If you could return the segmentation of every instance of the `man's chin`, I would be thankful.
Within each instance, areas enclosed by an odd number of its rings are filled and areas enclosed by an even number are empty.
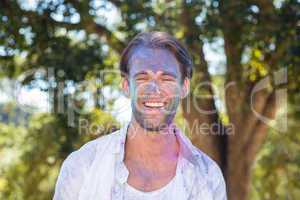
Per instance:
[[[154,132],[155,133],[160,131],[160,128],[158,127],[150,126],[152,127],[148,126],[145,126],[147,127],[142,127],[148,132]]]
[[[162,130],[163,130],[168,127],[169,124],[166,122],[160,121],[162,122],[157,122],[157,120],[145,120],[141,122],[139,122],[140,126],[149,132],[158,132]]]
[[[158,132],[162,130],[167,128],[172,122],[175,114],[169,115],[148,115],[138,112],[133,112],[133,116],[136,122],[144,129],[149,132]]]

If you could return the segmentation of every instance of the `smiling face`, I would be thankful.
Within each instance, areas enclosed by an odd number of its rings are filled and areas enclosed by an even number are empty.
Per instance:
[[[141,46],[136,48],[129,61],[129,79],[123,81],[123,89],[130,94],[133,116],[136,122],[138,122],[140,126],[149,131],[158,131],[171,123],[174,117],[181,98],[187,90],[188,82],[186,78],[183,82],[179,64],[176,58],[169,50],[158,48],[149,48]]]

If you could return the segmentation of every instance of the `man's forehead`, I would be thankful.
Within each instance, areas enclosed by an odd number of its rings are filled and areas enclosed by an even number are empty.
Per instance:
[[[152,48],[140,47],[136,49],[135,48],[134,52],[129,61],[130,71],[136,73],[139,71],[150,71],[148,70],[155,72],[155,73],[159,71],[168,72],[178,73],[179,69],[179,64],[176,58],[169,50],[158,48]]]

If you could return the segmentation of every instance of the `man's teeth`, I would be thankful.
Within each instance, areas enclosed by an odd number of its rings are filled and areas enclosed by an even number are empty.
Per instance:
[[[162,103],[156,102],[147,102],[146,101],[145,106],[150,107],[161,107],[165,104]]]

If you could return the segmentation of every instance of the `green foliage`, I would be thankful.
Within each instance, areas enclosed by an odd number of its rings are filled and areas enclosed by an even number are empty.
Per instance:
[[[289,123],[290,125],[288,133],[280,133],[273,131],[268,135],[268,138],[266,143],[260,152],[258,156],[257,161],[255,165],[254,172],[252,180],[252,190],[251,199],[263,199],[267,200],[276,199],[300,199],[300,173],[299,169],[300,163],[300,137],[299,126],[295,120],[290,119]]]
[[[265,144],[258,155],[254,167],[252,181],[251,199],[299,199],[300,197],[300,166],[300,127],[299,122],[300,118],[299,101],[299,93],[294,95],[289,95],[290,98],[288,108],[288,128],[287,132],[280,133],[275,130],[270,130]]]
[[[81,117],[85,119],[88,126],[98,125],[104,128],[98,129],[96,134],[93,130],[88,128],[89,132],[83,132],[79,133],[78,129],[68,127],[61,117],[50,114],[36,114],[31,117],[28,123],[28,127],[2,124],[0,124],[0,153],[1,157],[0,170],[1,174],[0,179],[0,199],[20,199],[37,200],[50,199],[53,194],[54,185],[62,162],[69,153],[77,149],[85,143],[101,135],[110,133],[113,129],[119,128],[117,122],[109,115],[99,110],[95,110],[90,113]]]

